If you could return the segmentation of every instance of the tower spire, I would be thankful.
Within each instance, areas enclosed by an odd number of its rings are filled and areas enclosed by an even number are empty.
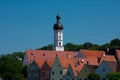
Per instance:
[[[60,21],[60,18],[59,14],[57,14],[56,19],[57,19],[57,23],[61,22]]]
[[[63,26],[60,22],[60,17],[58,13],[56,17],[57,21],[54,25],[53,27],[54,33],[54,43],[53,50],[58,51],[64,51],[63,38]]]

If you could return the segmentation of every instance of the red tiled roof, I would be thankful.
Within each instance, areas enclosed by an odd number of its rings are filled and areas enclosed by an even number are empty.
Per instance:
[[[74,59],[75,58],[59,58],[59,61],[62,68],[66,69],[70,66],[69,65],[73,63]]]
[[[73,71],[75,77],[76,76],[77,78],[78,73],[81,71],[84,66],[84,63],[80,63],[79,66],[76,62],[70,65]]]
[[[80,50],[84,57],[92,56],[93,57],[100,57],[106,52],[102,51],[92,50],[84,50],[82,49]]]
[[[55,59],[56,55],[61,58],[67,58],[69,54],[72,59],[75,55],[77,55],[78,52],[66,51],[57,51],[43,50],[26,50],[26,53],[28,61],[30,64],[30,60],[39,59],[49,59],[47,58]]]
[[[52,68],[52,67],[54,63],[54,59],[47,59],[46,61],[48,65]]]
[[[90,57],[86,57],[86,61],[88,65],[91,65],[98,66],[98,58],[93,56],[88,56]]]
[[[35,61],[39,68],[41,68],[43,65],[45,61],[44,59],[35,59]]]
[[[105,61],[112,61],[116,62],[116,60],[114,56],[115,55],[104,55],[106,56],[102,56],[100,62]]]

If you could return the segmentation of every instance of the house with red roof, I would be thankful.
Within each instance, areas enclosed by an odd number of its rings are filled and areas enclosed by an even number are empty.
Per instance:
[[[64,76],[66,73],[69,66],[70,63],[71,65],[74,58],[62,58],[56,57],[51,71],[51,80],[63,80]]]
[[[27,79],[30,80],[50,80],[50,76],[52,65],[53,67],[54,59],[47,59],[49,60],[42,59],[38,59],[40,60],[35,60],[32,62],[30,64],[27,71]]]
[[[23,62],[23,65],[29,65],[31,61],[33,61],[35,59],[55,59],[56,55],[61,58],[68,58],[68,57],[72,58],[76,56],[78,52],[68,51],[60,51],[46,50],[26,50]]]
[[[44,65],[45,60],[33,60],[35,61],[31,62],[27,70],[27,80],[39,80],[40,78],[40,73],[43,63]]]
[[[105,61],[103,60],[98,67],[95,72],[101,76],[101,80],[106,80],[106,74],[110,72],[116,72],[117,70],[117,62],[115,61]]]
[[[78,80],[78,74],[84,66],[84,63],[82,59],[76,59],[72,60],[73,62],[71,65],[70,63],[67,71],[64,77],[64,80]]]
[[[51,74],[51,70],[54,62],[54,59],[47,59],[44,63],[42,67],[41,66],[40,76],[40,80],[50,80],[51,75],[50,77]]]

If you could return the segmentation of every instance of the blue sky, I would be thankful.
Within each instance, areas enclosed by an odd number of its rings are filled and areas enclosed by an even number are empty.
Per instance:
[[[24,51],[27,49],[35,49],[53,43],[53,26],[56,21],[56,17],[57,13],[59,13],[61,17],[61,22],[64,26],[64,44],[70,42],[77,44],[82,44],[85,42],[90,42],[101,45],[115,38],[120,38],[120,0],[0,0],[0,54],[16,52],[17,51]]]

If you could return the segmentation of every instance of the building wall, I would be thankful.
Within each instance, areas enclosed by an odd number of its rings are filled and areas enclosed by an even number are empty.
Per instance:
[[[106,74],[109,72],[113,72],[112,71],[108,65],[107,66],[106,62],[103,61],[98,67],[95,72],[101,76],[101,80],[103,80],[103,78],[106,78]]]
[[[23,65],[28,65],[29,64],[26,53],[25,53],[23,61]]]
[[[64,68],[63,70],[60,63],[58,59],[59,58],[56,58],[51,71],[51,79],[49,80],[63,80],[63,75],[65,72]]]
[[[76,77],[75,77],[72,69],[70,65],[65,75],[63,80],[77,80]]]
[[[27,73],[27,80],[39,80],[40,79],[39,74],[40,70],[38,66],[37,66],[35,62],[33,62],[33,64],[32,62],[28,68]]]
[[[42,80],[50,80],[50,75],[51,69],[47,63],[45,62],[42,67],[41,70],[40,75]]]
[[[80,69],[82,70],[78,73],[78,80],[81,80],[79,79],[83,80],[87,80],[88,75],[91,73],[91,72],[87,66],[86,64],[83,68],[84,69]]]

